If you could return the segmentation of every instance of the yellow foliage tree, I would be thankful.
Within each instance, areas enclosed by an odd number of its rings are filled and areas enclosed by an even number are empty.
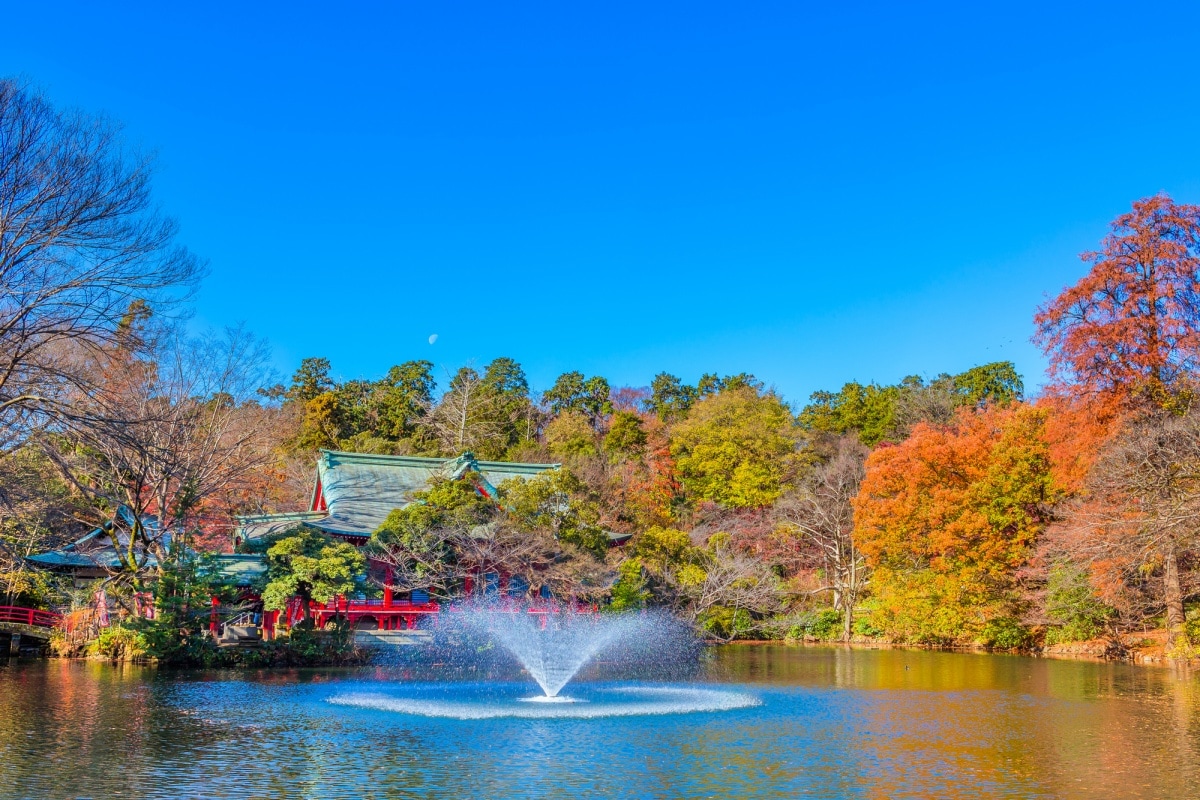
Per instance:
[[[676,459],[682,485],[693,498],[739,508],[755,508],[768,506],[781,496],[783,484],[795,468],[797,429],[791,412],[774,393],[761,394],[750,386],[741,386],[704,398],[692,408],[686,419],[676,425],[671,433],[671,453]]]

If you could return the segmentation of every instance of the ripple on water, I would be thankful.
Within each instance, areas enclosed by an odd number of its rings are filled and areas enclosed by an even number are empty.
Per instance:
[[[678,714],[725,711],[756,706],[762,701],[748,693],[691,687],[657,687],[635,686],[595,690],[590,699],[566,697],[556,698],[531,697],[502,700],[480,698],[476,700],[430,699],[379,692],[355,692],[336,695],[327,699],[330,704],[411,715],[468,720],[499,718],[545,719],[554,718],[589,719],[596,718]]]

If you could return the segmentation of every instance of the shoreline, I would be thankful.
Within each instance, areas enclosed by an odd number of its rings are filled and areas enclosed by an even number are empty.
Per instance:
[[[993,649],[980,645],[935,645],[860,639],[848,641],[795,640],[777,639],[741,640],[712,643],[718,645],[805,647],[841,647],[849,649],[896,649],[1020,656],[1049,659],[1106,663],[1121,663],[1149,667],[1172,668],[1184,667],[1189,669],[1200,668],[1200,655],[1184,658],[1167,656],[1165,650],[1166,631],[1157,630],[1144,633],[1136,637],[1126,635],[1121,643],[1126,653],[1115,657],[1106,654],[1112,651],[1113,642],[1098,639],[1081,642],[1064,643],[1039,649],[1021,650],[1005,650]]]

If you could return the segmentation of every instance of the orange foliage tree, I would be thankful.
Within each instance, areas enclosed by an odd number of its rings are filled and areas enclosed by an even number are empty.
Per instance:
[[[639,458],[629,460],[619,467],[613,491],[639,529],[654,526],[670,527],[674,519],[674,506],[682,492],[675,460],[671,453],[670,440],[665,425],[653,415],[642,417],[645,428],[646,440]]]
[[[920,422],[905,442],[875,450],[867,460],[865,478],[854,504],[857,543],[872,569],[873,625],[898,639],[941,643],[964,639],[993,641],[996,629],[1020,611],[1015,572],[1025,561],[1044,522],[1043,508],[1052,492],[1048,446],[1044,436],[1045,411],[1026,405],[960,410],[952,424],[941,428]]]

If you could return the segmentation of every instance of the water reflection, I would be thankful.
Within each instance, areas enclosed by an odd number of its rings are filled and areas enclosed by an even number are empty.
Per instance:
[[[84,663],[0,661],[0,798],[167,798],[756,797],[1183,797],[1200,795],[1200,683],[1195,675],[1163,669],[988,655],[832,648],[725,647],[707,653],[702,680],[736,686],[763,701],[758,707],[712,713],[600,719],[436,719],[329,704],[328,699],[382,681],[404,691],[400,670],[182,673]]]

